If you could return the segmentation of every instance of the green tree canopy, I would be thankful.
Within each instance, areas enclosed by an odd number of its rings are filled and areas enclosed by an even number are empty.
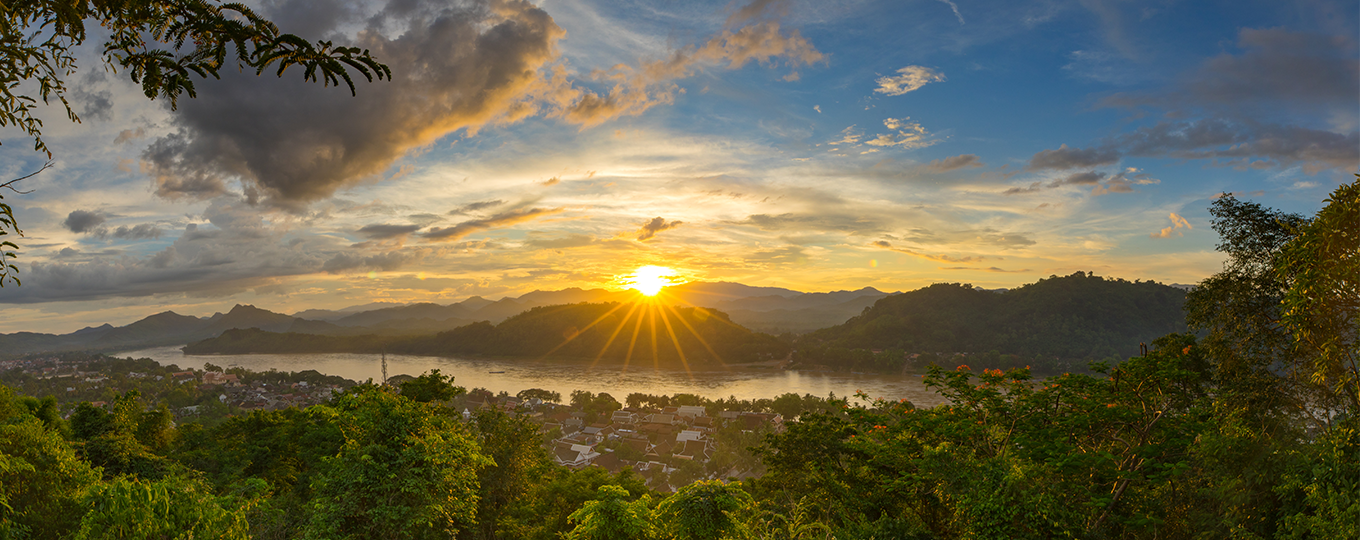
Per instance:
[[[677,540],[713,540],[738,537],[740,522],[737,513],[752,503],[752,497],[735,484],[726,484],[718,480],[696,482],[683,487],[657,505],[656,516],[666,533]]]
[[[441,374],[439,369],[435,369],[411,380],[401,383],[400,392],[402,396],[418,402],[426,403],[434,401],[440,401],[452,399],[466,392],[466,389],[453,385],[453,377]]]
[[[650,538],[652,534],[650,498],[645,495],[637,500],[629,501],[629,491],[617,485],[603,485],[598,490],[596,499],[583,504],[580,509],[570,515],[570,520],[578,524],[566,537],[571,540],[641,540]]]
[[[478,502],[478,470],[492,464],[463,425],[448,418],[431,405],[407,399],[380,387],[365,385],[349,390],[334,401],[345,442],[337,455],[329,459],[313,484],[314,497],[309,504],[311,517],[307,532],[309,538],[401,539],[446,538],[471,527],[475,521]]]
[[[1296,236],[1283,246],[1275,269],[1279,279],[1289,285],[1282,301],[1284,326],[1293,338],[1296,350],[1305,360],[1299,368],[1310,383],[1321,389],[1327,401],[1338,402],[1354,414],[1360,411],[1360,174],[1357,180],[1334,191],[1323,208],[1311,222],[1298,228]]]

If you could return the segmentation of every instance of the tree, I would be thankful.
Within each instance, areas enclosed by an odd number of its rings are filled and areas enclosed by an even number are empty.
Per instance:
[[[18,269],[8,261],[17,258],[17,252],[8,250],[19,250],[18,246],[11,241],[0,239],[0,287],[4,286],[7,280],[18,286],[21,282],[15,275]],[[0,195],[0,237],[8,236],[12,234],[22,237],[24,233],[19,228],[12,209],[8,204],[3,202],[3,195]],[[16,183],[31,177],[45,170],[51,166],[50,160],[38,170],[28,175],[5,182],[0,185],[0,189],[9,189],[15,193],[26,194],[14,187]],[[4,125],[4,121],[0,119],[0,126]]]
[[[546,402],[560,403],[562,398],[561,393],[542,389],[533,388],[519,391],[516,396],[519,400],[526,400],[536,398]]]
[[[1226,406],[1245,415],[1249,422],[1266,429],[1276,429],[1292,422],[1277,418],[1281,410],[1307,414],[1310,409],[1300,401],[1296,382],[1280,376],[1276,368],[1297,365],[1297,351],[1281,322],[1281,304],[1288,287],[1275,270],[1281,250],[1309,220],[1300,215],[1281,212],[1225,195],[1211,203],[1212,227],[1221,235],[1217,250],[1229,255],[1222,271],[1202,281],[1186,298],[1186,320],[1191,329],[1208,333],[1200,342],[1212,364],[1215,383]]]
[[[310,521],[307,528],[307,538],[423,539],[451,537],[475,523],[478,500],[478,470],[493,464],[459,422],[454,421],[430,404],[413,401],[376,386],[366,385],[353,388],[336,399],[337,420],[346,440],[337,455],[329,459],[313,484],[314,498],[309,502]]]
[[[752,504],[752,497],[735,484],[725,484],[720,480],[696,482],[683,487],[658,505],[656,515],[664,530],[676,540],[712,540],[735,537],[741,523],[734,514]]]
[[[552,473],[538,480],[531,494],[522,503],[513,505],[510,511],[518,522],[523,523],[526,529],[521,536],[533,540],[554,540],[570,532],[572,528],[570,516],[587,502],[598,498],[598,491],[601,486],[610,485],[618,486],[626,490],[631,498],[640,497],[648,493],[644,479],[627,467],[616,476],[599,467],[589,467],[578,471],[561,468],[551,468]]]
[[[120,539],[196,538],[211,538],[241,540],[249,538],[245,516],[239,509],[222,506],[226,501],[213,496],[209,488],[195,479],[169,477],[153,482],[146,482],[124,477],[120,477],[108,483],[94,487],[84,501],[89,510],[83,517],[75,540]]]
[[[40,420],[29,416],[17,422],[0,426],[0,538],[62,538],[76,527],[84,507],[80,499],[85,490],[99,481],[99,473],[85,461],[78,459],[74,451],[55,430],[46,428]],[[7,389],[0,388],[0,400],[6,399]]]
[[[453,385],[453,376],[442,375],[437,368],[427,373],[408,381],[401,383],[400,392],[402,396],[418,402],[426,403],[436,401],[450,400],[466,392],[464,388]]]
[[[481,540],[494,540],[501,537],[503,522],[516,505],[524,502],[535,483],[549,472],[553,464],[541,444],[538,426],[529,420],[527,416],[511,416],[496,408],[484,408],[475,412],[474,421],[480,445],[495,462],[479,471],[478,477],[480,492],[477,519]]]
[[[1323,208],[1311,222],[1298,228],[1295,237],[1282,247],[1275,269],[1279,280],[1289,285],[1281,304],[1283,325],[1293,338],[1296,352],[1305,359],[1298,368],[1311,384],[1321,389],[1328,401],[1337,401],[1353,414],[1360,411],[1360,173],[1357,180],[1334,191]]]
[[[566,537],[570,540],[643,540],[652,537],[651,512],[649,507],[650,498],[645,495],[637,500],[629,501],[629,491],[617,485],[604,485],[599,488],[595,500],[584,503],[581,508],[571,514],[570,520],[578,524]]]

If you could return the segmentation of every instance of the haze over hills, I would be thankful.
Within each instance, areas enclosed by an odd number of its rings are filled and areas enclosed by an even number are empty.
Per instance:
[[[288,315],[239,304],[228,312],[201,318],[164,311],[120,328],[107,324],[62,335],[21,332],[0,335],[0,356],[77,350],[111,351],[188,343],[214,337],[232,329],[258,328],[264,331],[337,336],[375,335],[380,336],[432,335],[482,321],[497,323],[539,306],[628,301],[638,294],[634,291],[571,288],[557,291],[534,291],[516,298],[509,297],[494,301],[477,296],[448,306],[432,303],[403,304],[373,303],[336,310],[307,310]],[[713,308],[730,314],[733,322],[753,330],[772,333],[809,331],[840,323],[857,314],[878,299],[889,295],[871,288],[827,293],[805,293],[782,288],[749,286],[736,283],[699,283],[676,285],[665,290],[665,299],[676,304]]]

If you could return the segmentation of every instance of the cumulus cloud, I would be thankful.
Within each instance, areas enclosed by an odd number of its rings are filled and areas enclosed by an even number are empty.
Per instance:
[[[974,154],[964,154],[949,157],[939,160],[932,160],[927,168],[936,172],[946,172],[966,168],[976,168],[983,167],[984,163],[981,162],[980,157]]]
[[[201,87],[197,99],[183,101],[175,118],[180,131],[156,140],[142,155],[144,168],[154,179],[157,193],[166,197],[206,198],[225,193],[231,178],[245,182],[248,194],[283,204],[316,200],[382,171],[405,152],[458,129],[475,130],[490,123],[513,120],[531,112],[532,89],[541,82],[540,69],[556,58],[555,43],[565,34],[542,9],[517,0],[487,0],[456,6],[430,1],[400,2],[394,0],[370,21],[371,28],[359,34],[356,44],[370,50],[392,68],[394,80],[360,85],[357,98],[342,88],[327,88],[292,77],[272,78],[227,70],[220,81]],[[281,9],[306,9],[300,0],[282,3]],[[383,28],[399,28],[390,39],[377,30]],[[316,2],[313,10],[328,7]]]
[[[135,130],[127,129],[120,131],[113,141],[114,144],[121,144],[144,137],[146,134],[144,127],[140,127]]]
[[[133,226],[119,226],[118,228],[110,230],[102,227],[97,230],[95,234],[101,238],[111,237],[116,239],[131,240],[138,240],[159,238],[162,234],[162,230],[154,224],[148,223],[144,223]]]
[[[897,70],[898,76],[883,76],[874,81],[879,85],[873,92],[885,94],[889,96],[899,96],[919,89],[927,84],[935,82],[943,82],[947,79],[943,74],[933,69],[922,66],[908,66]]]
[[[69,213],[63,224],[70,232],[79,233],[94,232],[106,219],[103,215],[96,212],[81,210],[76,210]]]
[[[659,233],[666,230],[673,229],[683,224],[681,221],[672,221],[668,222],[661,217],[656,217],[642,224],[637,232],[637,240],[641,242],[649,240],[653,238]]]
[[[886,128],[895,131],[891,133],[880,134],[873,139],[867,140],[864,144],[879,147],[921,148],[932,145],[939,141],[929,139],[929,132],[918,123],[908,121],[911,119],[905,117],[900,119],[888,118],[883,121]]]
[[[1178,237],[1184,236],[1184,232],[1179,229],[1193,229],[1193,226],[1184,218],[1173,212],[1168,216],[1173,225],[1162,229],[1158,232],[1149,234],[1153,238],[1168,238],[1172,237],[1173,233]]]
[[[147,223],[130,226],[125,225],[112,229],[103,225],[107,220],[109,216],[93,211],[77,210],[71,212],[63,222],[63,226],[72,232],[86,234],[103,239],[112,238],[126,240],[138,240],[159,238],[163,231],[155,224]]]
[[[456,4],[427,0],[391,0],[352,41],[392,67],[393,80],[359,85],[357,98],[346,90],[304,82],[300,77],[260,77],[227,69],[220,80],[199,89],[197,99],[182,102],[175,116],[177,131],[157,139],[142,154],[143,170],[152,177],[157,195],[169,198],[209,199],[230,192],[239,181],[249,200],[291,207],[319,199],[381,173],[405,153],[461,129],[472,135],[487,125],[513,122],[541,113],[587,127],[626,114],[635,114],[672,99],[674,81],[712,64],[737,69],[751,62],[801,65],[821,60],[821,54],[796,31],[782,32],[777,21],[765,20],[719,34],[699,46],[685,47],[663,60],[595,72],[595,78],[614,85],[603,95],[577,86],[562,63],[556,45],[566,34],[544,10],[525,0],[477,0]],[[358,21],[324,1],[286,0],[271,7],[313,26],[312,35],[327,34]]]
[[[420,235],[428,241],[455,241],[473,233],[496,228],[506,227],[525,222],[544,216],[562,212],[563,208],[529,208],[525,209],[516,209],[499,213],[487,218],[466,221],[447,228],[433,228]]]

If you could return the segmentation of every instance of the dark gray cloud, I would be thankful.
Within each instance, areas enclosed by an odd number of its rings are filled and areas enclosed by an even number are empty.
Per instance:
[[[1130,193],[1134,191],[1132,185],[1145,185],[1161,183],[1160,181],[1152,178],[1148,174],[1133,172],[1123,172],[1112,174],[1096,171],[1088,171],[1075,173],[1047,182],[1037,181],[1022,187],[1018,186],[1004,190],[1003,195],[1012,195],[1037,192],[1047,189],[1057,188],[1065,186],[1092,186],[1092,195],[1098,195],[1113,193]]]
[[[1093,185],[1098,183],[1107,176],[1104,172],[1089,171],[1087,172],[1075,173],[1066,177],[1054,181],[1049,184],[1050,187],[1057,187],[1065,185]]]
[[[396,271],[410,263],[418,261],[423,258],[420,252],[396,251],[391,251],[367,256],[353,253],[340,253],[327,260],[322,266],[321,270],[330,273],[338,273],[357,269],[383,271]]]
[[[153,239],[158,238],[162,235],[162,230],[154,224],[148,223],[131,226],[120,226],[115,229],[100,228],[96,234],[102,238],[111,237],[116,239],[131,240]]]
[[[1354,111],[1357,107],[1356,95],[1360,95],[1360,61],[1356,57],[1356,43],[1349,37],[1292,32],[1281,28],[1254,29],[1245,27],[1239,34],[1238,44],[1241,54],[1226,53],[1209,59],[1185,75],[1173,90],[1159,93],[1121,93],[1105,98],[1102,103],[1109,106],[1132,106],[1237,108],[1274,107],[1284,106],[1299,109],[1340,108]]]
[[[380,240],[406,236],[415,232],[421,228],[421,225],[397,224],[372,224],[362,227],[355,233],[371,240]]]
[[[1340,133],[1290,125],[1269,124],[1245,120],[1236,121],[1216,118],[1187,121],[1164,121],[1107,139],[1090,148],[1075,149],[1062,145],[1059,149],[1041,151],[1031,158],[1029,170],[1082,168],[1118,163],[1121,156],[1221,160],[1226,164],[1263,167],[1250,160],[1270,160],[1272,165],[1283,166],[1303,164],[1316,168],[1354,169],[1360,162],[1360,132]]]
[[[283,277],[315,273],[340,248],[333,239],[322,237],[290,237],[287,227],[274,227],[264,221],[257,209],[238,199],[222,198],[213,201],[203,213],[208,224],[189,223],[171,245],[143,258],[112,250],[96,252],[69,252],[46,262],[32,262],[24,272],[24,285],[0,296],[0,303],[24,303],[85,300],[175,294],[203,297],[218,297],[239,293],[270,284]],[[106,230],[109,237],[121,233],[123,238],[145,237],[155,225],[129,226]]]
[[[157,194],[167,197],[209,198],[227,192],[232,181],[241,180],[247,187],[247,194],[264,201],[287,205],[316,200],[383,171],[405,152],[458,129],[474,130],[493,121],[510,121],[536,112],[531,95],[542,81],[540,69],[557,56],[553,46],[564,34],[547,13],[527,2],[483,0],[458,5],[427,0],[391,0],[354,42],[391,67],[394,80],[359,84],[356,98],[347,89],[308,83],[290,72],[281,78],[224,70],[221,81],[200,87],[197,99],[182,101],[175,117],[179,132],[160,138],[147,148],[142,157],[155,182]],[[311,21],[311,35],[325,35],[346,19],[328,13],[335,2],[297,0],[274,3],[272,11],[288,14],[288,20]],[[380,29],[398,37],[387,39]]]
[[[74,87],[70,95],[72,103],[81,109],[79,115],[82,120],[93,120],[108,121],[112,120],[113,104],[113,92],[105,88],[101,88],[106,79],[103,71],[89,70]]]
[[[467,221],[445,228],[433,228],[421,235],[428,241],[453,241],[461,239],[470,234],[490,229],[509,226],[529,221],[545,215],[549,215],[561,212],[563,208],[529,208],[511,210],[497,214],[487,218]]]
[[[964,154],[948,157],[941,160],[932,160],[928,166],[929,169],[938,172],[946,172],[964,168],[976,168],[985,166],[980,159],[980,157],[974,154]]]
[[[1164,91],[1114,94],[1101,100],[1101,105],[1115,107],[1148,107],[1166,112],[1167,120],[1104,139],[1086,148],[1062,148],[1038,152],[1030,159],[1029,170],[1088,168],[1114,164],[1124,157],[1143,157],[1214,160],[1214,164],[1256,168],[1303,166],[1310,172],[1326,169],[1353,170],[1360,162],[1360,132],[1275,123],[1265,120],[1293,113],[1291,123],[1311,115],[1318,125],[1329,125],[1336,118],[1354,119],[1360,111],[1360,58],[1353,38],[1294,32],[1279,28],[1241,29],[1235,53],[1225,53],[1202,62]],[[1108,186],[1116,192],[1128,186]]]
[[[106,221],[106,217],[99,213],[90,211],[80,210],[75,210],[68,215],[63,224],[70,232],[79,233],[94,232],[97,227]]]
[[[637,232],[637,240],[641,242],[649,240],[653,238],[659,233],[663,231],[673,229],[683,224],[683,221],[672,221],[668,222],[661,217],[656,217],[642,224]]]
[[[1062,144],[1059,149],[1040,151],[1032,157],[1028,166],[1028,170],[1042,170],[1046,169],[1063,170],[1077,168],[1084,168],[1107,165],[1117,163],[1120,158],[1119,152],[1111,148],[1097,148],[1079,149],[1069,148],[1066,144]]]
[[[359,84],[357,98],[344,87],[323,87],[290,75],[279,78],[225,70],[221,80],[200,88],[196,99],[182,101],[174,119],[178,130],[152,143],[142,154],[143,168],[151,175],[158,195],[169,198],[211,198],[230,192],[237,181],[250,201],[296,208],[383,173],[401,156],[460,129],[471,135],[486,125],[509,123],[540,114],[589,127],[620,116],[640,114],[654,105],[673,102],[679,88],[673,81],[714,65],[736,69],[752,61],[771,66],[777,60],[794,67],[820,61],[824,58],[798,31],[782,31],[776,20],[762,20],[711,36],[700,46],[686,46],[661,59],[595,72],[589,77],[612,88],[603,94],[577,85],[560,63],[556,43],[566,35],[546,12],[526,0],[471,0],[454,4],[437,0],[389,0],[354,39],[336,35],[339,28],[353,26],[357,12],[342,0],[283,0],[270,4],[270,10],[315,35],[330,35],[368,50],[392,69],[393,80]],[[767,14],[771,8],[762,2],[754,11]]]
[[[450,215],[464,215],[477,212],[486,209],[502,205],[506,201],[500,200],[490,200],[486,201],[481,201],[470,203],[455,209],[449,212]]]

